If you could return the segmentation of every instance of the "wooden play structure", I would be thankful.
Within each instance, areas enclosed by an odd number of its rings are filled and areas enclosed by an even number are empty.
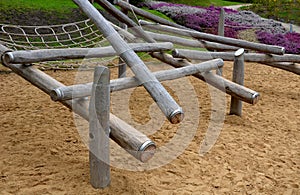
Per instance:
[[[109,153],[109,137],[137,159],[145,163],[154,156],[156,147],[154,142],[145,135],[116,116],[109,112],[110,108],[110,93],[116,91],[123,90],[143,85],[167,119],[174,124],[180,123],[184,118],[184,112],[159,81],[171,80],[191,75],[226,93],[232,97],[230,110],[230,114],[242,116],[242,102],[255,105],[259,100],[259,93],[244,86],[244,62],[257,62],[288,71],[300,75],[300,66],[296,64],[300,62],[300,55],[285,54],[285,48],[230,38],[198,32],[158,17],[131,5],[124,1],[114,1],[124,10],[133,12],[153,22],[142,20],[135,22],[106,0],[94,0],[102,7],[122,23],[126,24],[130,32],[123,29],[111,23],[87,0],[73,0],[88,17],[89,19],[79,23],[35,28],[35,32],[43,29],[54,38],[50,42],[42,38],[43,49],[33,45],[26,31],[20,26],[16,27],[21,33],[11,33],[6,30],[8,26],[2,25],[1,36],[5,35],[9,39],[0,39],[1,63],[49,95],[55,101],[59,101],[89,122],[90,176],[91,185],[96,188],[103,188],[109,185],[110,181]],[[110,73],[108,67],[96,66],[94,72],[94,79],[92,83],[85,83],[68,86],[64,85],[32,65],[33,63],[89,58],[103,58],[109,56],[118,56],[130,67],[135,76],[110,80]],[[155,58],[176,68],[152,73],[135,52],[147,52]],[[223,60],[234,61],[233,80],[230,81],[222,77],[221,69],[224,65]],[[203,51],[188,49],[176,49],[176,45],[192,48],[205,48],[212,51]],[[111,46],[103,46],[96,44],[103,39],[107,40]],[[23,37],[24,42],[17,42],[13,35],[18,34]],[[76,32],[80,34],[80,39],[76,39],[71,35]],[[55,32],[54,27],[64,29],[60,34]],[[202,60],[200,63],[192,64],[189,60]],[[52,47],[50,43],[59,43],[59,47]],[[65,42],[58,36],[63,34]],[[124,71],[124,66],[120,66],[120,72]],[[165,51],[173,51],[171,56]],[[26,43],[28,47],[21,47]],[[69,26],[73,30],[67,30]],[[39,33],[35,33],[44,37]]]

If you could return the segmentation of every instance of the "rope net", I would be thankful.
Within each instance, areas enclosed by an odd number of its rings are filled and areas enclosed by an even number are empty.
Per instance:
[[[57,25],[41,26],[27,26],[4,24],[0,24],[0,42],[10,49],[15,50],[27,50],[48,49],[71,48],[86,48],[101,47],[110,45],[108,42],[90,19],[85,20],[66,24]],[[42,69],[73,69],[74,67],[78,67],[81,62],[78,60],[68,60],[68,61],[45,62],[38,64],[44,68]],[[89,59],[88,61],[90,65],[94,66],[97,62],[99,65],[99,59]],[[118,57],[106,59],[105,58],[100,60],[103,63],[109,63]]]

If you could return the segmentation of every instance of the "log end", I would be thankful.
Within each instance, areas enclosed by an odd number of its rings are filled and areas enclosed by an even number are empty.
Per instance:
[[[179,53],[177,49],[174,49],[172,52],[172,56],[175,58],[179,56]]]
[[[245,52],[246,51],[242,48],[239,49],[234,53],[235,57],[238,57],[244,54]]]
[[[139,154],[138,160],[139,158],[141,162],[146,162],[150,160],[154,155],[156,150],[156,146],[155,143],[150,140],[147,141],[140,147],[138,152]]]
[[[51,100],[56,101],[62,100],[63,96],[63,94],[61,90],[59,89],[55,89],[51,90],[50,94],[49,94],[51,98]]]
[[[252,103],[253,105],[257,104],[260,98],[260,94],[258,93],[254,93],[252,97],[252,101],[253,99]]]
[[[177,124],[181,122],[184,118],[184,114],[182,110],[183,109],[177,109],[179,110],[175,110],[169,117],[169,121],[173,124]]]
[[[1,61],[4,66],[9,66],[10,62],[13,61],[14,57],[11,52],[12,51],[7,51],[6,53],[5,51],[1,57]]]

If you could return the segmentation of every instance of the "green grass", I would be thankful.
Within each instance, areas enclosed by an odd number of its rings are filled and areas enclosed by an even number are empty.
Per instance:
[[[300,3],[299,1],[295,3],[292,2],[284,3],[279,0],[280,1],[277,1],[273,4],[253,4],[252,6],[246,7],[242,7],[242,9],[245,9],[250,10],[256,13],[265,18],[273,19],[282,21],[288,23],[293,23],[299,25],[300,25]]]
[[[33,10],[50,11],[54,11],[60,13],[67,13],[71,12],[71,10],[79,7],[71,0],[1,0],[0,3],[0,10],[6,10],[10,9],[21,10]],[[96,4],[95,4],[97,8],[101,7]]]

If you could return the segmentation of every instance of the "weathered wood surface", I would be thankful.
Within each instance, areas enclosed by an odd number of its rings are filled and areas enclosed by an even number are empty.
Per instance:
[[[198,39],[203,39],[209,41],[225,44],[234,46],[242,48],[254,50],[267,53],[282,55],[286,52],[284,47],[265,45],[267,44],[255,43],[243,40],[225,37],[200,32],[192,31],[184,29],[180,29],[173,27],[151,23],[146,21],[140,20],[139,23],[144,26],[153,29],[167,32],[185,36],[189,36]]]
[[[139,153],[139,156],[133,156],[139,160],[145,159],[145,155],[149,159],[152,157],[149,155],[154,153],[155,145],[149,138],[132,127],[114,115],[110,113],[110,118],[111,132],[110,137],[123,148],[133,148],[140,152]],[[56,80],[45,73],[35,68],[30,66],[26,66],[19,64],[9,64],[7,67],[14,71],[14,72],[28,81],[41,90],[48,94],[54,89],[61,87],[65,87],[66,86]],[[88,121],[89,121],[88,104],[87,100],[81,99],[75,99],[73,100],[61,101],[61,103],[75,112]],[[9,49],[5,47],[0,50],[0,54],[2,52],[9,51]],[[141,146],[146,152],[140,151]],[[122,140],[116,140],[120,138]],[[142,147],[146,145],[148,147]]]
[[[157,41],[166,41],[171,42],[174,44],[178,44],[184,46],[200,48],[205,48],[209,50],[226,51],[235,51],[239,48],[237,47],[231,46],[217,43],[201,40],[191,39],[183,38],[178,36],[174,36],[163,34],[155,33],[148,31],[145,32],[151,36],[151,37]]]
[[[218,35],[220,36],[224,36],[224,32],[225,20],[225,13],[224,8],[221,8],[220,13],[218,27]]]
[[[141,59],[137,55],[120,36],[101,14],[99,12],[88,0],[73,0],[81,9],[95,24],[116,51],[117,53],[131,69],[139,81],[146,89],[161,110],[171,123],[180,123],[183,119],[184,115],[181,108],[170,95],[162,85],[153,75]],[[108,2],[103,0],[98,0],[102,2]]]
[[[274,67],[289,71],[294,73],[300,75],[300,66],[296,64],[277,64],[280,62],[291,62],[300,63],[300,55],[288,54],[280,55],[276,55],[252,53],[246,53],[245,52],[244,57],[245,62],[256,62],[268,65]],[[191,50],[181,49],[177,49],[173,51],[172,55],[175,57],[180,58],[184,58],[198,60],[209,60],[217,58],[221,58],[226,61],[234,61],[234,52],[208,52]]]
[[[205,72],[201,74],[194,74],[193,76],[202,80],[207,83],[224,92],[241,100],[250,104],[256,104],[259,100],[259,93],[255,91],[245,87],[237,84],[222,77],[217,75],[210,72]],[[177,68],[186,66],[190,66],[192,64],[184,60],[178,60],[174,58],[170,55],[163,55],[160,53],[155,52],[155,53],[150,54],[156,58]]]
[[[110,73],[108,67],[104,67],[96,66],[94,73],[94,78],[91,96],[89,106],[89,152],[90,174],[90,182],[93,187],[97,189],[107,187],[110,183],[110,150],[109,137],[110,131],[109,122],[110,100],[110,87],[109,83],[110,79]]]
[[[209,70],[221,68],[224,64],[223,60],[219,59],[214,60],[208,61],[198,64],[190,66],[174,69],[154,72],[154,76],[160,81],[172,80],[175,79],[180,78],[201,72],[211,71]],[[62,87],[52,90],[51,95],[52,100],[57,101],[67,100],[89,96],[91,95],[91,91],[92,83],[88,83],[86,84],[81,84],[69,86]],[[110,81],[110,87],[111,91],[118,91],[135,87],[139,86],[140,84],[134,76],[130,78],[125,78],[113,80]]]
[[[3,64],[12,63],[19,63],[23,64],[30,63],[35,63],[45,61],[52,61],[72,59],[95,58],[101,58],[114,56],[118,55],[112,46],[107,47],[87,48],[77,48],[55,49],[28,50],[14,51],[5,53],[3,57]],[[136,52],[145,52],[162,51],[169,50],[173,48],[173,44],[169,42],[163,43],[134,43],[128,44],[130,48]]]
[[[234,64],[233,68],[232,81],[240,85],[244,86],[244,49],[241,48],[234,53]],[[242,116],[242,101],[234,97],[231,97],[230,114],[236,115],[238,116]]]
[[[124,9],[128,10],[129,11],[133,12],[138,15],[142,16],[155,22],[166,25],[175,27],[184,29],[188,29],[188,28],[175,23],[165,19],[152,14],[139,8],[138,8],[135,6],[121,0],[116,0],[115,3]]]

